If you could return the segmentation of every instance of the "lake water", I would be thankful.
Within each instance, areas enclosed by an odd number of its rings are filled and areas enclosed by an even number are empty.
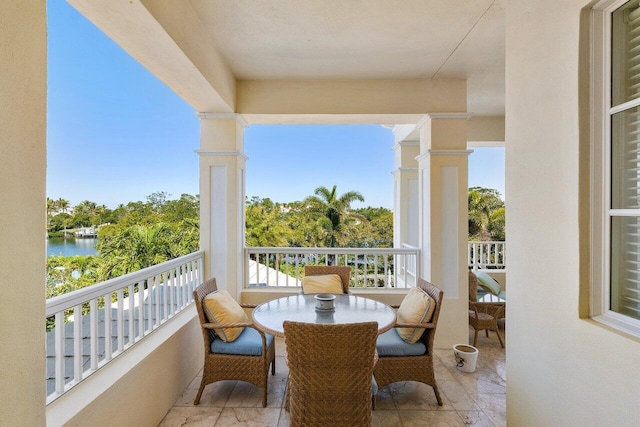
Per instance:
[[[60,256],[97,255],[96,246],[97,238],[92,238],[77,239],[71,238],[66,239],[62,238],[49,238],[47,241],[47,256]]]

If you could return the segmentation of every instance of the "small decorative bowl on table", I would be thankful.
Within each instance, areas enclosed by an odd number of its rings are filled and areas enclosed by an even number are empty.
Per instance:
[[[321,293],[314,296],[316,300],[316,306],[315,311],[327,312],[334,311],[335,309],[334,301],[337,295],[324,293]]]

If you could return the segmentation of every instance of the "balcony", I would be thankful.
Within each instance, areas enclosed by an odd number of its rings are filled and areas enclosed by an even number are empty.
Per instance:
[[[203,252],[196,253],[51,299],[47,301],[47,421],[53,425],[83,420],[86,412],[109,413],[118,409],[109,400],[137,399],[150,387],[156,390],[157,399],[148,408],[141,399],[140,406],[147,408],[138,415],[142,424],[155,425],[162,420],[162,425],[187,424],[199,420],[224,425],[228,422],[257,420],[258,424],[287,425],[288,414],[281,409],[288,371],[281,357],[284,343],[278,341],[277,376],[270,378],[269,407],[261,408],[258,390],[247,384],[228,381],[206,387],[201,405],[193,408],[192,401],[199,382],[198,373],[202,365],[201,335],[192,303],[192,291],[202,279]],[[503,425],[505,415],[505,353],[495,339],[483,337],[479,345],[481,352],[478,371],[474,374],[462,374],[456,370],[451,349],[436,350],[436,367],[446,406],[438,408],[428,387],[413,383],[393,385],[380,391],[374,421],[381,426],[396,423],[410,424],[415,419],[471,424]],[[260,299],[271,298],[271,292],[298,292],[298,279],[305,264],[337,264],[353,266],[352,288],[373,294],[388,302],[388,291],[400,300],[419,273],[419,249],[406,246],[402,248],[376,249],[348,248],[245,248],[246,282],[241,293],[244,300],[257,291]],[[470,243],[470,253],[479,255],[482,251]]]
[[[476,373],[463,373],[457,370],[451,349],[436,349],[434,364],[443,403],[442,407],[438,407],[431,387],[416,382],[398,382],[380,390],[377,396],[376,409],[373,413],[373,426],[447,425],[452,426],[506,426],[505,352],[493,335],[487,339],[482,333],[477,341],[480,354]],[[207,386],[197,407],[192,403],[199,388],[201,371],[184,391],[159,425],[164,427],[205,425],[210,426],[248,425],[263,426],[289,426],[289,414],[283,408],[288,370],[282,356],[283,340],[276,340],[276,375],[269,377],[268,405],[263,409],[261,403],[262,395],[259,389],[249,384],[235,381],[223,381]]]

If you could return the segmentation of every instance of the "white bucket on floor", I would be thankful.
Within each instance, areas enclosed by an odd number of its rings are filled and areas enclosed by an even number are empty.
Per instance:
[[[457,344],[453,346],[453,350],[456,362],[457,369],[458,369],[464,372],[475,372],[477,360],[479,352],[477,348],[467,344]]]

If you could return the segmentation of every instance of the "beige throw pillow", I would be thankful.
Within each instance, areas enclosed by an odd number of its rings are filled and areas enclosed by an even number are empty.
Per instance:
[[[302,279],[302,290],[304,294],[321,293],[326,293],[339,294],[343,293],[342,282],[340,276],[335,274],[330,274],[328,275],[317,275],[307,276]]]
[[[411,323],[416,324],[429,323],[433,314],[436,305],[434,300],[425,292],[420,287],[413,287],[403,300],[397,312],[397,323]],[[417,342],[420,338],[425,330],[420,328],[397,328],[397,332],[404,341],[410,344]]]
[[[231,296],[226,290],[219,290],[206,296],[203,302],[203,309],[209,322],[214,323],[248,323],[249,319],[242,308]],[[244,327],[234,328],[214,329],[215,333],[225,342],[232,342],[237,339],[239,335],[243,332]]]

